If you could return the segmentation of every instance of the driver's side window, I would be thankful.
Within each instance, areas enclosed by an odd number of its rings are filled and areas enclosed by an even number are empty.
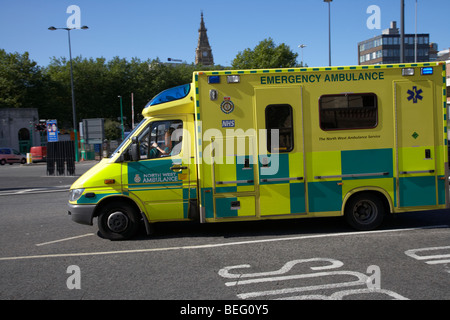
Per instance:
[[[150,123],[148,127],[144,130],[138,138],[140,150],[140,159],[154,159],[174,156],[181,152],[183,125],[182,120],[168,120],[166,121],[157,121]]]

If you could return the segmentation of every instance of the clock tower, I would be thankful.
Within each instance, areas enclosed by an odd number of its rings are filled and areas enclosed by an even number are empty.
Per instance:
[[[198,65],[210,66],[214,65],[214,62],[211,47],[210,47],[206,29],[203,17],[203,11],[201,14],[201,20],[200,27],[198,31],[199,33],[198,44],[196,50],[195,64]]]

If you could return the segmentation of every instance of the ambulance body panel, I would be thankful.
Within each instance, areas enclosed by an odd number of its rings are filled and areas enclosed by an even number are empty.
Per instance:
[[[72,211],[79,212],[88,195],[92,197],[87,202],[95,207],[84,221],[92,221],[92,217],[103,214],[108,203],[114,202],[116,211],[120,212],[120,201],[127,203],[127,210],[142,214],[148,230],[153,222],[197,219],[202,222],[338,216],[344,215],[352,226],[360,230],[369,230],[379,226],[385,213],[448,208],[448,158],[445,62],[416,64],[282,69],[195,72],[191,84],[167,90],[149,102],[143,112],[145,118],[140,125],[109,159],[104,161],[74,184],[72,190],[82,190],[78,199],[69,201]],[[163,144],[163,131],[171,133],[172,152],[153,159],[150,144]],[[103,220],[103,232],[116,221],[119,237],[124,224],[133,222],[126,212]],[[108,185],[101,180],[115,180]]]

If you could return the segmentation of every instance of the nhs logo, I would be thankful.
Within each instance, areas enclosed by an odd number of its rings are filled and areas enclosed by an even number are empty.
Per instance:
[[[235,120],[222,120],[222,128],[234,128],[235,126]]]

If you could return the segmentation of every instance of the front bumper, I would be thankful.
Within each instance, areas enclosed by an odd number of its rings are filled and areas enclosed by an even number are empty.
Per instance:
[[[89,225],[93,225],[93,218],[94,212],[96,205],[79,205],[68,203],[68,207],[69,209],[68,213],[71,217],[73,221],[82,224]]]

